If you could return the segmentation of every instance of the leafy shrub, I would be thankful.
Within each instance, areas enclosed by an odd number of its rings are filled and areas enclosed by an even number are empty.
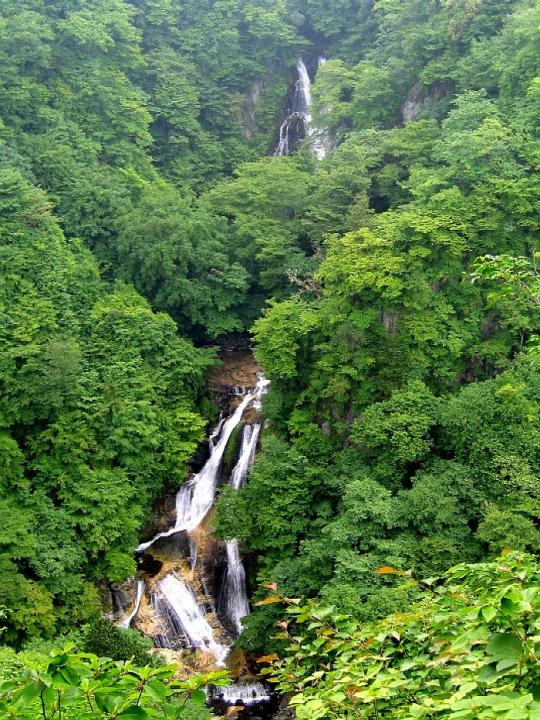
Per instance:
[[[101,618],[86,627],[83,637],[82,647],[87,652],[121,661],[132,660],[136,665],[157,664],[157,657],[148,652],[152,646],[151,640],[136,631],[119,627],[105,618]]]
[[[107,718],[116,718],[123,720],[145,720],[149,718],[176,720],[181,717],[190,720],[200,720],[211,717],[205,706],[204,686],[209,683],[220,685],[226,683],[226,674],[222,671],[199,676],[184,682],[174,680],[175,665],[157,668],[136,666],[130,662],[119,662],[89,654],[73,654],[69,645],[62,650],[56,650],[43,662],[37,662],[25,667],[13,680],[6,680],[0,684],[0,717],[21,720],[51,720],[56,717],[65,720],[89,720]]]
[[[540,715],[540,563],[530,555],[509,554],[489,563],[461,564],[449,570],[441,580],[432,578],[420,583],[410,582],[418,590],[418,601],[404,612],[394,614],[381,621],[362,626],[350,617],[335,614],[332,607],[322,608],[313,602],[302,606],[296,601],[288,601],[290,622],[282,623],[281,639],[288,641],[288,652],[267,671],[282,691],[296,692],[291,701],[299,720],[340,718],[414,720],[432,718],[458,720],[537,720]],[[391,567],[382,567],[377,573],[408,575]],[[269,604],[282,599],[274,596],[262,601]]]

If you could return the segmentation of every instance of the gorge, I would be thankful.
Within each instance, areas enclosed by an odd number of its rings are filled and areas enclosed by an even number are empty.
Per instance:
[[[540,160],[540,4],[531,0],[1,0],[0,13],[0,718],[30,720],[208,720],[214,715],[283,720],[285,711],[299,720],[454,720],[538,720],[540,597]]]
[[[220,418],[207,439],[208,458],[199,472],[190,477],[175,496],[175,524],[139,545],[136,551],[140,572],[135,584],[135,595],[131,607],[118,620],[123,627],[133,626],[151,637],[155,645],[170,658],[177,657],[190,668],[225,667],[234,639],[242,632],[242,619],[250,612],[245,573],[238,541],[233,539],[223,543],[212,538],[212,508],[217,489],[226,483],[236,491],[248,481],[263,424],[262,399],[270,383],[258,369],[252,357],[244,351],[229,353],[224,359],[222,368],[215,371],[212,381],[220,387]],[[269,704],[274,696],[266,687],[243,670],[238,683],[210,696],[220,706],[237,705],[256,706]],[[117,593],[113,590],[113,604],[119,606]],[[223,457],[228,454],[229,468]]]

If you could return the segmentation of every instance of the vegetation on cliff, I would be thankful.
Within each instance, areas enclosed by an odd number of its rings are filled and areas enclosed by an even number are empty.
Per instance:
[[[0,584],[6,612],[4,640],[17,648],[35,637],[50,637],[94,619],[100,610],[96,586],[134,573],[132,553],[153,498],[185,480],[188,462],[205,431],[203,384],[216,355],[207,345],[226,333],[252,329],[256,353],[273,385],[264,406],[268,423],[250,483],[237,494],[223,491],[216,520],[219,535],[242,540],[251,587],[276,582],[284,595],[316,600],[364,624],[411,608],[418,591],[408,578],[440,576],[454,564],[487,562],[507,548],[534,554],[540,550],[540,404],[538,254],[539,205],[540,9],[535,0],[186,0],[4,0],[0,5],[0,431]],[[298,55],[311,67],[324,54],[313,88],[313,114],[333,148],[321,161],[309,150],[309,137],[294,158],[271,155]],[[255,608],[240,643],[253,650],[266,650],[280,612],[274,603]],[[396,574],[376,574],[381,566],[396,567]]]

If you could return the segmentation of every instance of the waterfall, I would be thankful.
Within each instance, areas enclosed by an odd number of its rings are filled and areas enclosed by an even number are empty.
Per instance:
[[[142,599],[143,594],[145,585],[143,580],[139,579],[137,582],[136,595],[133,607],[132,612],[128,615],[120,622],[121,626],[125,628],[129,628],[132,621],[137,614],[139,610]]]
[[[232,623],[238,634],[242,632],[241,619],[250,613],[246,587],[245,572],[240,553],[238,541],[234,539],[226,543],[227,569],[221,592],[220,603],[228,620]],[[253,465],[259,435],[262,427],[260,423],[248,424],[244,427],[238,460],[233,470],[229,483],[237,491],[245,482]]]
[[[227,617],[235,628],[239,635],[242,631],[242,625],[241,621],[245,616],[249,614],[249,606],[246,589],[245,571],[240,554],[238,541],[234,539],[226,543],[227,565],[227,571],[223,587],[223,593],[225,605],[225,610]]]
[[[308,138],[311,150],[318,159],[323,159],[327,151],[326,134],[323,130],[313,127],[311,111],[312,100],[311,89],[311,80],[306,66],[302,58],[298,58],[297,71],[298,78],[295,84],[291,103],[290,112],[281,125],[279,132],[279,140],[274,153],[275,156],[289,156],[297,149],[299,142],[303,137]],[[318,69],[326,62],[326,58],[321,56],[318,60]]]
[[[253,464],[259,435],[261,430],[261,423],[255,424],[246,424],[243,431],[242,442],[238,461],[233,470],[231,475],[230,484],[234,489],[238,489],[244,484],[246,479]]]
[[[176,498],[176,517],[174,525],[137,548],[139,555],[147,550],[158,540],[180,532],[186,532],[191,573],[197,573],[200,584],[205,588],[204,561],[197,560],[200,531],[194,532],[203,522],[214,502],[224,454],[233,432],[245,419],[247,411],[259,410],[269,382],[260,374],[254,388],[234,388],[233,394],[241,400],[229,417],[222,415],[208,439],[209,457],[204,466],[178,492]],[[222,665],[229,651],[228,646],[216,640],[214,628],[220,627],[213,605],[198,598],[190,582],[170,572],[157,582],[150,592],[151,605],[156,616],[159,633],[155,638],[156,646],[176,648],[186,646],[199,649],[213,654],[218,664]],[[245,575],[238,542],[233,540],[225,543],[226,568],[219,593],[219,603],[223,616],[238,633],[242,631],[241,620],[249,611]],[[237,490],[245,483],[254,461],[258,439],[263,425],[259,422],[247,422],[243,427],[238,458],[229,478],[229,484]],[[136,607],[128,622],[135,616],[143,595],[144,581],[138,583]],[[221,636],[227,636],[221,627]]]
[[[271,697],[267,688],[262,683],[256,682],[246,684],[233,685],[226,687],[214,688],[211,693],[211,697],[218,698],[227,705],[243,705],[247,706],[266,702],[270,701]]]
[[[197,601],[196,595],[188,585],[171,574],[170,574],[158,583],[158,590],[161,594],[176,617],[191,647],[212,653],[216,659],[218,664],[222,666],[229,651],[228,647],[217,642],[214,637],[214,633]]]
[[[175,525],[146,542],[139,545],[136,552],[141,553],[145,551],[159,539],[168,537],[175,533],[185,530],[194,530],[202,521],[212,506],[214,501],[217,481],[223,455],[231,435],[236,427],[240,424],[244,411],[249,407],[259,402],[269,383],[265,378],[261,377],[253,391],[247,393],[232,415],[224,421],[220,420],[216,428],[210,437],[210,457],[200,472],[192,477],[178,492],[176,498],[176,520]]]
[[[190,482],[178,493],[176,507],[177,511],[176,530],[193,530],[200,524],[212,506],[214,501],[218,472],[228,442],[232,433],[241,421],[245,409],[255,400],[259,387],[257,387],[254,393],[248,393],[244,398],[230,418],[226,420],[220,432],[218,441],[212,449],[210,457],[200,473],[194,475]]]
[[[298,100],[298,110],[303,113],[307,123],[311,122],[311,116],[309,112],[312,103],[311,90],[311,81],[305,64],[301,58],[297,62],[298,80],[297,92]]]

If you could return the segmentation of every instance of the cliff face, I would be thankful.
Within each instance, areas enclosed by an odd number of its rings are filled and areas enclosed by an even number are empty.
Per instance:
[[[236,388],[247,387],[253,387],[256,383],[261,369],[250,350],[246,347],[230,348],[225,347],[220,354],[221,364],[211,373],[209,381],[209,388],[221,398],[223,396],[228,397],[234,392]]]

